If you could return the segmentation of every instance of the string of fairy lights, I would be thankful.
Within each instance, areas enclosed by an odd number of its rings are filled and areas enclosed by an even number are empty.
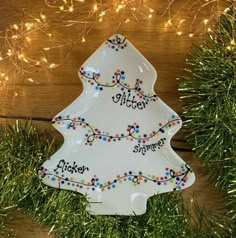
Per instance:
[[[171,0],[167,0],[164,12],[158,11],[158,1],[154,0],[96,0],[92,1],[88,0],[45,0],[37,15],[22,9],[22,17],[20,23],[15,23],[0,31],[0,40],[4,43],[0,51],[0,88],[9,87],[10,83],[14,84],[18,78],[22,78],[27,81],[33,83],[32,73],[44,70],[48,70],[56,68],[60,66],[64,63],[74,46],[86,42],[86,36],[98,23],[102,24],[105,19],[113,16],[117,22],[117,26],[124,24],[128,24],[133,21],[151,21],[155,18],[161,17],[163,20],[163,29],[168,29],[175,32],[179,36],[196,37],[206,32],[211,32],[211,24],[222,14],[226,14],[232,5],[236,6],[236,0],[228,1],[226,9],[222,3],[224,0],[201,0],[197,1],[191,0],[183,1]],[[59,31],[63,28],[71,28],[77,25],[81,27],[76,39],[65,42],[54,41],[54,32]],[[62,62],[55,62],[50,54],[52,49],[56,49],[68,46],[67,54]],[[235,39],[232,35],[231,45],[227,46],[229,49],[235,46]],[[209,17],[203,19],[203,15]],[[41,42],[46,43],[43,46]],[[14,95],[17,96],[17,91]]]

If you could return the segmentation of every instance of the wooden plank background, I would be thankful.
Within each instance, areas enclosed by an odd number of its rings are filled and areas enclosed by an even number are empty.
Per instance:
[[[0,98],[1,102],[0,115],[21,117],[20,116],[51,118],[63,109],[79,96],[82,90],[81,80],[79,80],[77,71],[86,59],[109,37],[115,33],[121,34],[127,37],[153,65],[156,69],[158,73],[158,79],[155,85],[155,91],[161,99],[177,112],[181,114],[181,106],[177,89],[177,82],[176,78],[182,76],[186,57],[193,43],[198,43],[200,39],[186,36],[180,37],[165,28],[163,23],[168,19],[160,16],[167,6],[167,0],[151,0],[146,2],[156,11],[152,20],[139,22],[132,21],[128,24],[123,24],[117,31],[117,24],[119,20],[114,21],[114,18],[108,16],[105,22],[97,24],[86,37],[86,42],[75,46],[71,52],[66,62],[59,68],[45,72],[41,72],[30,75],[34,80],[34,84],[20,77],[15,78],[13,83],[9,81],[8,91],[0,90]],[[224,206],[223,195],[217,192],[212,184],[209,183],[206,175],[204,175],[199,161],[192,152],[187,152],[179,150],[178,154],[192,167],[196,174],[196,182],[192,187],[182,192],[186,199],[186,205],[190,197],[194,194],[196,199],[202,206],[215,211],[222,211]],[[41,10],[43,1],[37,0],[1,0],[0,11],[1,20],[0,23],[0,30],[4,30],[9,24],[13,24],[19,22],[21,18],[22,8],[31,9],[35,14]],[[19,238],[35,237],[36,238],[47,237],[48,229],[33,223],[27,215],[22,212],[15,212],[8,226],[13,228]],[[65,39],[74,38],[81,32],[79,26],[75,26],[64,30],[63,34]],[[56,62],[62,62],[66,55],[68,48],[63,48],[51,53]],[[173,140],[174,147],[189,148],[189,145],[183,142],[177,142]],[[45,122],[35,122],[39,127],[53,129],[49,123]],[[175,139],[184,140],[184,135],[180,131]],[[41,39],[36,39],[35,44],[42,44],[45,42]],[[9,120],[1,119],[1,123],[11,122],[15,120]],[[207,16],[207,12],[201,16],[201,21]],[[14,96],[15,91],[18,95]],[[56,32],[60,32],[59,28]],[[4,44],[2,40],[0,44]]]

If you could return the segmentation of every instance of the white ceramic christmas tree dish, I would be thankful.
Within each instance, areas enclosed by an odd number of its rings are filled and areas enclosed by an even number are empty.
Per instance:
[[[64,144],[52,157],[43,164],[39,171],[40,177],[45,184],[58,188],[76,191],[87,196],[89,203],[88,210],[91,214],[110,215],[116,214],[121,215],[139,215],[145,213],[147,200],[152,195],[184,189],[194,183],[195,177],[191,169],[171,148],[170,141],[173,136],[181,127],[181,118],[170,108],[154,93],[153,88],[157,75],[153,67],[127,39],[120,35],[114,35],[101,45],[96,51],[84,64],[80,69],[79,73],[84,89],[82,95],[54,118],[52,122],[55,127],[64,137]]]

